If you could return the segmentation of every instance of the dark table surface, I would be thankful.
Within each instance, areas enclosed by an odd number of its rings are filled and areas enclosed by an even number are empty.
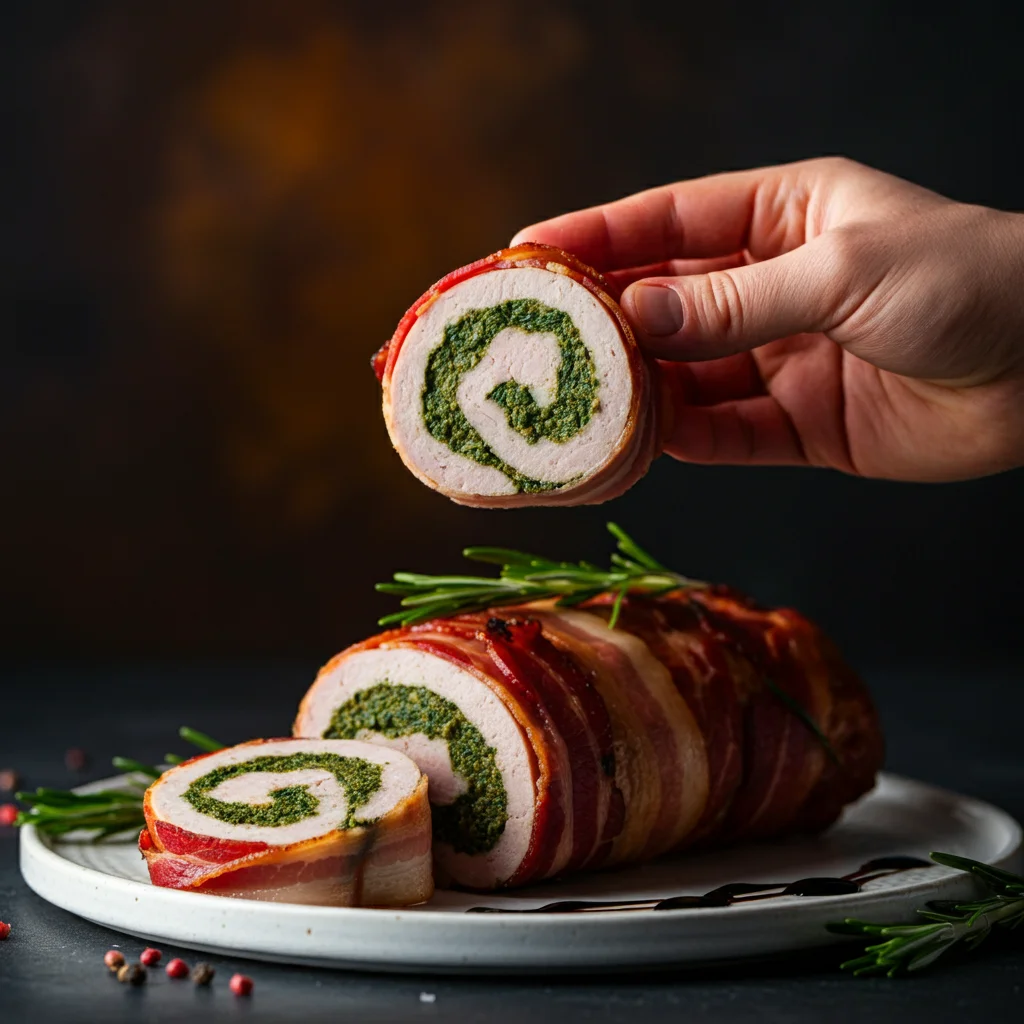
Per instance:
[[[508,979],[382,976],[280,966],[205,955],[219,973],[209,991],[170,981],[158,970],[141,989],[120,985],[102,967],[102,953],[117,943],[130,957],[142,950],[142,942],[81,921],[34,896],[20,879],[15,830],[0,828],[0,919],[12,924],[12,936],[0,945],[0,1022],[247,1020],[360,1021],[630,1021],[693,1020],[779,1022],[820,1021],[1004,1021],[1024,1019],[1024,940],[1006,938],[935,973],[907,980],[854,979],[836,971],[836,950],[769,962],[625,977]],[[154,761],[175,744],[176,726],[187,723],[229,742],[287,732],[291,714],[311,675],[311,665],[264,663],[95,669],[44,667],[10,670],[0,677],[0,767],[16,768],[26,785],[67,786],[108,774],[109,757],[119,753]],[[1012,666],[866,671],[884,717],[889,747],[888,768],[986,799],[1024,820],[1024,665]],[[255,980],[253,996],[238,1000],[227,989],[227,979],[237,969]],[[81,746],[91,755],[88,769],[74,774],[63,765],[65,750]],[[173,954],[198,959],[186,950],[164,948],[165,963]]]

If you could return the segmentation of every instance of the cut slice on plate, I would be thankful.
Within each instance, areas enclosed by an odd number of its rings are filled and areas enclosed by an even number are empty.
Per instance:
[[[138,841],[155,885],[213,894],[271,901],[340,906],[408,906],[432,896],[431,831],[426,778],[414,763],[399,752],[364,743],[339,740],[259,739],[195,758],[169,770],[148,789],[143,803],[147,824]]]

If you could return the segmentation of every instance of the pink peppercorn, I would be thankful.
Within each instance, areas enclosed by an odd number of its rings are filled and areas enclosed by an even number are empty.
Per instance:
[[[247,976],[237,973],[232,976],[229,985],[230,990],[237,996],[247,996],[252,992],[253,986],[253,980]]]
[[[112,972],[116,972],[119,968],[125,964],[125,959],[122,953],[114,949],[110,949],[104,956],[104,963]]]
[[[83,771],[88,765],[89,759],[87,754],[82,748],[69,748],[65,754],[65,765],[70,771],[77,772]]]
[[[4,922],[0,921],[0,941],[6,940],[9,936],[11,932],[11,926]]]
[[[190,971],[187,963],[183,960],[179,958],[174,958],[166,966],[166,974],[173,979],[182,979],[188,977]]]
[[[142,953],[139,958],[141,963],[147,967],[155,967],[160,961],[163,953],[158,949],[147,947]]]
[[[10,803],[0,805],[0,826],[12,826],[14,823],[19,813],[18,807]]]

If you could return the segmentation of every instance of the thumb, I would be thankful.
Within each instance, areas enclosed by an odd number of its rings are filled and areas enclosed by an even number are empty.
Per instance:
[[[848,266],[842,267],[827,236],[822,236],[779,256],[758,263],[691,276],[646,278],[627,287],[620,303],[637,332],[645,350],[660,358],[671,360],[709,360],[749,350],[773,340],[795,334],[829,330],[843,319],[842,311],[852,300]]]

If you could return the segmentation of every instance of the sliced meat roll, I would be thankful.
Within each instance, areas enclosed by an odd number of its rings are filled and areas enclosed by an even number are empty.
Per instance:
[[[612,843],[624,828],[626,810],[617,767],[616,726],[602,695],[582,665],[553,645],[536,618],[506,618],[472,614],[385,634],[343,652],[325,667],[302,703],[294,728],[297,735],[350,737],[396,747],[415,759],[430,779],[438,882],[483,890],[518,885],[607,861]]]
[[[791,610],[764,610],[720,588],[683,595],[626,599],[615,629],[609,627],[611,598],[602,597],[570,609],[547,602],[435,621],[383,634],[342,652],[323,669],[303,701],[293,729],[297,735],[351,738],[398,749],[415,759],[430,780],[437,882],[480,890],[516,886],[576,870],[647,860],[670,851],[823,828],[851,801],[871,788],[882,757],[880,727],[866,690],[815,627]]]
[[[422,902],[432,895],[431,838],[427,780],[415,763],[399,752],[364,743],[335,740],[257,740],[194,758],[169,770],[148,789],[143,803],[147,824],[138,841],[154,885],[212,894],[281,902],[343,906],[403,906]]]
[[[475,628],[452,628],[448,622],[435,627],[386,634],[343,652],[324,668],[302,703],[294,728],[295,735],[356,738],[399,750],[413,758],[429,778],[438,880],[483,890],[523,882],[561,869],[568,860],[564,786],[568,755],[531,680],[506,678],[491,656],[486,635],[477,638]]]
[[[646,472],[659,447],[657,404],[650,399],[651,378],[628,324],[601,276],[568,254],[548,246],[525,244],[500,252],[451,273],[429,290],[403,318],[391,340],[376,356],[373,364],[382,384],[384,417],[394,446],[409,469],[426,484],[463,504],[488,507],[546,504],[593,504],[620,495]]]

